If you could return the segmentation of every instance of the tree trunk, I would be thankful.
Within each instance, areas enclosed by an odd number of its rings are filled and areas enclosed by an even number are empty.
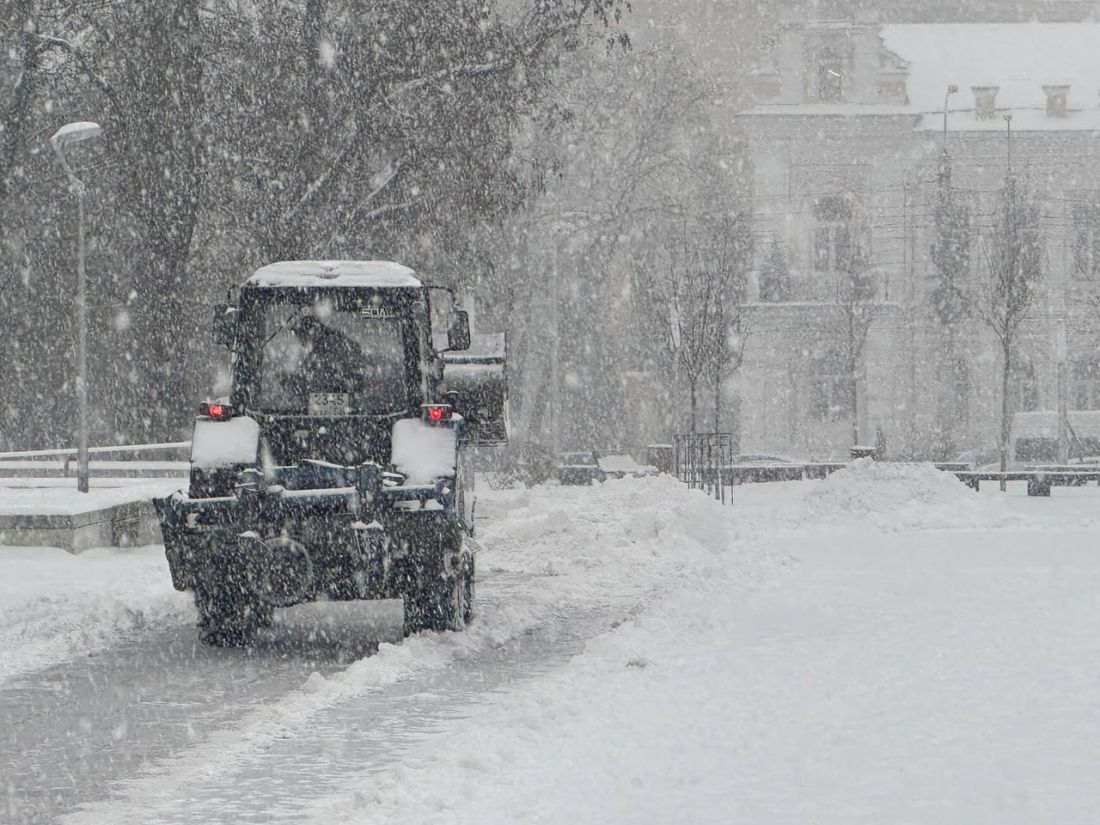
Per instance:
[[[690,378],[689,381],[690,394],[691,412],[690,431],[693,436],[697,433],[697,378]]]
[[[858,391],[858,382],[857,367],[853,360],[849,370],[850,378],[850,400],[852,427],[852,446],[856,446],[860,445],[859,428]]]
[[[714,427],[713,432],[718,433],[720,429],[721,401],[721,376],[715,376],[714,403]]]
[[[31,125],[40,55],[35,43],[34,8],[33,0],[24,0],[15,4],[13,26],[3,33],[6,39],[10,32],[18,32],[18,45],[11,45],[9,54],[13,57],[21,52],[18,79],[11,94],[11,102],[0,115],[0,122],[4,126],[0,131],[0,226],[4,225],[5,213],[11,188],[23,171],[23,162],[27,132]],[[0,322],[7,333],[0,347],[0,400],[8,410],[16,406],[16,396],[24,389],[12,380],[12,366],[18,357],[17,351],[18,343],[12,340],[11,333],[16,327],[14,296],[9,291],[0,303]]]
[[[20,64],[11,102],[4,114],[3,121],[5,128],[0,131],[0,209],[2,209],[7,198],[9,187],[16,174],[31,118],[38,75],[40,53],[35,40],[34,5],[30,0],[22,0],[16,7],[16,14],[12,31],[18,31],[19,44],[11,49],[13,55],[20,54]]]
[[[1010,402],[1009,390],[1011,366],[1011,342],[1006,340],[1003,345],[1002,402],[1000,444],[1000,469],[1002,473],[1007,470],[1011,433]],[[1002,478],[999,485],[1001,493],[1006,491],[1006,481]]]

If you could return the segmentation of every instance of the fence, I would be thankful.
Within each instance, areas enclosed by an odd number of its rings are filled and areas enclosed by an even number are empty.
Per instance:
[[[150,444],[89,447],[89,457],[99,459],[90,462],[89,475],[103,477],[173,477],[187,474],[190,441]],[[75,448],[4,452],[0,454],[0,477],[68,477],[74,474],[78,454]]]
[[[732,501],[733,487],[747,483],[808,480],[821,479],[845,467],[847,463],[828,463],[818,462],[800,463],[759,460],[768,457],[744,456],[740,463],[734,463],[732,436],[724,433],[678,434],[674,445],[674,464],[676,477],[691,488],[704,490],[722,502]],[[930,466],[951,474],[977,491],[981,481],[1026,481],[1028,496],[1049,496],[1053,486],[1081,486],[1091,483],[1100,484],[1100,464],[1033,466],[1006,471],[979,470],[969,464],[954,462],[929,462]]]
[[[723,503],[727,500],[725,468],[731,466],[733,458],[733,436],[728,433],[677,434],[674,442],[675,472],[678,479],[694,489],[703,489]],[[732,490],[729,498],[732,502]]]

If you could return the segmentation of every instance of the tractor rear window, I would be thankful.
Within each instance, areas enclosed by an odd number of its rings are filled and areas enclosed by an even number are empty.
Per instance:
[[[409,405],[407,388],[405,328],[399,316],[366,313],[359,309],[342,310],[322,305],[272,305],[263,309],[264,340],[258,397],[259,405],[265,411],[330,416],[392,413],[405,410]]]

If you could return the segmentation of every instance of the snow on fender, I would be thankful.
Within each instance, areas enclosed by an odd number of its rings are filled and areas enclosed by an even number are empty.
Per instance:
[[[392,455],[391,460],[397,471],[405,475],[409,484],[433,484],[438,478],[454,476],[457,456],[457,429],[449,424],[430,424],[418,419],[401,419],[394,423],[392,431]],[[457,416],[453,421],[457,423]]]
[[[191,461],[193,466],[206,469],[253,463],[257,461],[259,437],[259,425],[252,417],[242,416],[223,421],[208,419],[196,419],[192,436]]]

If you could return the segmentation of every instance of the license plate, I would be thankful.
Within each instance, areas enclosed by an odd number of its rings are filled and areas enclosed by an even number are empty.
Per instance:
[[[308,414],[319,416],[337,416],[346,415],[349,411],[349,397],[347,393],[310,393],[308,400]]]

